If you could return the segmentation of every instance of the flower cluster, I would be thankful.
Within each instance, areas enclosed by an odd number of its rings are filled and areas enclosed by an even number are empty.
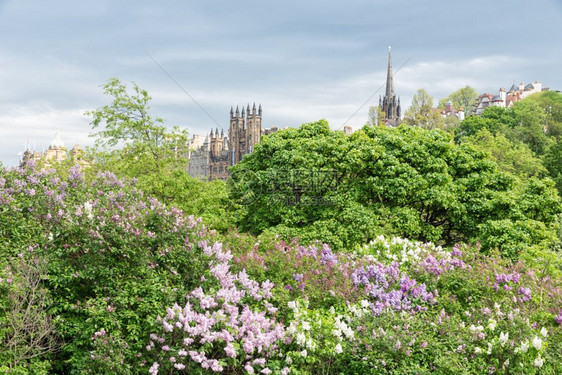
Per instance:
[[[426,285],[422,283],[418,285],[417,281],[402,273],[397,263],[395,262],[387,266],[380,263],[361,267],[355,270],[351,276],[353,283],[358,287],[363,286],[365,290],[374,301],[371,305],[374,314],[379,315],[386,309],[398,311],[418,311],[427,309],[422,303],[432,304],[435,303],[435,294],[426,290]]]
[[[215,372],[222,372],[226,366],[237,361],[243,362],[246,371],[252,373],[259,367],[262,373],[268,373],[267,360],[278,352],[279,346],[287,336],[283,324],[277,322],[275,316],[277,309],[269,301],[274,284],[267,280],[260,283],[250,278],[244,270],[235,274],[231,272],[229,262],[232,258],[230,251],[223,251],[220,242],[208,247],[206,240],[199,243],[207,257],[213,257],[209,264],[211,277],[207,278],[207,282],[218,281],[218,289],[210,288],[206,294],[202,286],[192,291],[187,297],[187,302],[183,308],[176,304],[168,310],[167,315],[162,321],[163,332],[161,336],[153,334],[147,350],[151,351],[157,344],[169,357],[169,361],[175,369],[182,369],[191,364],[196,363],[204,369],[209,369]],[[159,367],[165,365],[161,362],[152,365],[152,374],[156,374]],[[179,334],[184,337],[180,344],[172,339]]]
[[[495,274],[495,281],[493,287],[495,291],[498,291],[500,287],[508,291],[512,290],[514,285],[518,283],[520,278],[520,274],[515,272],[508,274],[503,273]]]

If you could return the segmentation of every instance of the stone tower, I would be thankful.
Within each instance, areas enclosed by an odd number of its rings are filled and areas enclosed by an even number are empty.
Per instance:
[[[257,110],[254,102],[252,110],[248,104],[246,110],[243,106],[241,113],[238,107],[234,113],[232,106],[230,113],[229,144],[230,161],[229,165],[235,165],[239,163],[245,155],[251,152],[260,140],[262,123],[262,111],[261,104]]]
[[[389,47],[387,72],[386,89],[384,98],[379,98],[379,106],[382,110],[385,116],[385,125],[395,126],[399,125],[401,116],[400,98],[397,98],[394,92],[393,79],[392,65],[391,52],[391,47]]]

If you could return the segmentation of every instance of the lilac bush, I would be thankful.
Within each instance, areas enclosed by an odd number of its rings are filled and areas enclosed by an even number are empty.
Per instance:
[[[176,304],[168,310],[166,317],[161,320],[162,330],[161,336],[153,334],[146,350],[150,351],[157,346],[168,359],[152,364],[150,374],[157,374],[159,368],[172,367],[176,369],[192,368],[196,365],[214,372],[232,371],[239,365],[250,373],[258,370],[264,373],[272,372],[268,366],[270,359],[279,353],[280,345],[288,338],[283,324],[276,319],[277,309],[270,301],[274,284],[267,280],[260,283],[250,278],[244,270],[237,273],[231,273],[229,262],[232,258],[230,251],[223,251],[221,243],[214,243],[211,247],[204,241],[200,244],[204,254],[211,258],[209,265],[209,276],[201,283],[208,288],[206,293],[201,285],[187,296],[187,303],[182,307]]]

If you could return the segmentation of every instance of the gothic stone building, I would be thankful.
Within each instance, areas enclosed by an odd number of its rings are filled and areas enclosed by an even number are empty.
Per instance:
[[[391,54],[391,49],[389,46],[388,61],[387,74],[386,87],[386,91],[383,99],[379,97],[379,106],[384,114],[384,121],[385,125],[390,126],[398,126],[400,122],[401,118],[401,114],[400,97],[397,98],[394,92],[393,80],[393,76]]]
[[[227,138],[224,133],[224,129],[219,133],[218,128],[210,133],[200,145],[200,136],[194,136],[191,143],[190,148],[194,149],[189,156],[190,160],[188,168],[188,172],[191,176],[196,177],[208,178],[209,180],[218,179],[227,179],[229,175],[228,167],[235,165],[241,161],[245,154],[249,154],[260,140],[262,132],[262,111],[261,104],[256,111],[255,103],[251,110],[249,104],[246,109],[242,106],[242,111],[237,107],[235,112],[231,107],[230,116],[230,124]]]

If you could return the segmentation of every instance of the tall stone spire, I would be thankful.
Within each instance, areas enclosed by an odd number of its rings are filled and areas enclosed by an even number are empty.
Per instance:
[[[401,113],[400,103],[397,99],[396,95],[394,91],[393,80],[392,62],[391,53],[391,48],[389,45],[388,58],[387,76],[386,85],[386,91],[381,103],[379,98],[379,106],[385,115],[384,120],[385,124],[391,126],[396,126],[400,123]]]
[[[391,50],[391,46],[389,46],[388,59],[387,77],[386,84],[386,97],[391,98],[394,96],[393,78],[392,65]]]

